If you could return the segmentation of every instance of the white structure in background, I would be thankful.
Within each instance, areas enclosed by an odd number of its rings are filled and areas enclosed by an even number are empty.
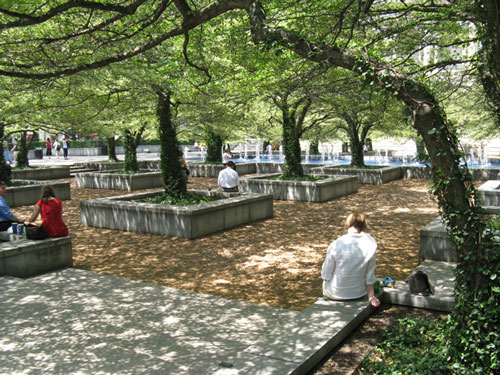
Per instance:
[[[403,164],[411,162],[415,158],[417,153],[417,149],[415,141],[406,139],[397,139],[388,137],[388,138],[372,140],[372,146],[375,153],[375,157],[380,159],[381,157],[387,163],[391,157],[400,159]]]

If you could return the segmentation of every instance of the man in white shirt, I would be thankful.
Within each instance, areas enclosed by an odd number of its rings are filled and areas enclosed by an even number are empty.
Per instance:
[[[239,180],[238,174],[236,171],[236,167],[234,161],[228,161],[226,168],[220,171],[218,178],[218,184],[224,192],[238,192]]]

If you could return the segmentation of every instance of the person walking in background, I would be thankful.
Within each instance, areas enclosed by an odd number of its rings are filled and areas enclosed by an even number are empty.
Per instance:
[[[361,298],[368,294],[368,300],[373,307],[378,307],[380,302],[374,293],[375,273],[375,258],[377,246],[375,239],[364,231],[367,225],[365,215],[355,212],[347,217],[345,224],[348,233],[333,241],[329,246],[323,265],[321,274],[323,281],[323,295],[328,298],[334,300],[351,300]]]
[[[57,137],[52,144],[52,148],[53,148],[57,159],[60,155],[61,145],[57,139]]]
[[[49,159],[51,159],[52,153],[52,143],[50,139],[50,137],[48,137],[46,141],[46,157],[47,155]]]
[[[68,158],[69,140],[68,138],[64,138],[62,148],[63,148],[64,158],[66,161]]]
[[[222,156],[222,161],[225,167],[227,165],[228,161],[232,159],[232,157],[229,146],[228,144],[227,149],[226,147]]]
[[[4,137],[2,141],[3,151],[3,156],[6,161],[11,165],[13,164],[13,162],[9,154],[9,147],[7,139]]]
[[[32,224],[41,212],[42,223],[41,225],[47,234],[47,237],[62,237],[67,236],[69,232],[67,227],[62,218],[63,211],[62,206],[62,202],[56,196],[54,188],[49,185],[45,185],[42,187],[40,200],[36,204],[31,216],[27,221],[26,224]]]
[[[236,166],[234,162],[230,160],[227,163],[227,167],[220,171],[218,178],[218,184],[224,192],[238,192],[239,188],[239,178],[238,174],[236,170]]]
[[[6,191],[7,187],[5,182],[0,181],[0,231],[5,231],[15,222],[22,223],[24,220],[18,217],[12,213],[5,199]]]

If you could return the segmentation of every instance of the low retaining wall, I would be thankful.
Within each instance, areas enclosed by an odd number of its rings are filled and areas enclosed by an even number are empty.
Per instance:
[[[317,202],[322,202],[330,200],[346,195],[358,192],[358,178],[354,176],[324,176],[328,178],[312,182],[308,181],[297,181],[275,180],[267,179],[270,177],[280,175],[278,174],[270,174],[256,177],[251,177],[240,179],[240,190],[248,192],[262,194],[272,194],[273,199],[282,200],[310,201]]]
[[[62,200],[71,200],[70,182],[57,182],[33,180],[12,180],[13,183],[22,183],[26,185],[7,187],[5,199],[9,207],[16,207],[36,204],[40,198],[42,186],[46,184],[51,186],[55,189],[56,197]]]
[[[97,189],[124,190],[131,191],[158,187],[162,186],[161,173],[159,172],[148,172],[132,174],[109,173],[103,172],[87,172],[83,173],[77,173],[75,176],[75,183],[77,187]]]
[[[355,169],[351,168],[329,167],[321,167],[312,169],[312,174],[339,175],[356,175],[359,179],[359,183],[366,184],[382,184],[403,178],[403,173],[401,167],[392,167],[383,167],[376,169]]]
[[[489,180],[480,186],[477,190],[477,195],[481,202],[481,205],[486,208],[496,208],[500,207],[500,180]]]
[[[97,161],[86,162],[77,163],[74,165],[81,167],[103,171],[111,171],[120,170],[124,169],[124,162],[120,161],[119,162]],[[159,160],[138,160],[137,162],[139,169],[159,170],[160,162]]]
[[[213,191],[188,190],[198,194],[216,196],[214,195],[224,196],[229,198],[191,206],[174,206],[135,202],[134,200],[143,199],[161,194],[163,190],[88,200],[80,202],[82,225],[161,235],[166,235],[193,239],[244,224],[273,216],[273,201],[271,195],[224,193]]]
[[[72,267],[73,263],[72,256],[72,245],[70,237],[52,238],[38,241],[28,240],[19,235],[9,234],[0,231],[0,264],[0,276],[5,275],[16,277],[24,278],[33,276],[61,268],[68,267]]]
[[[425,260],[430,260],[450,262],[456,262],[456,247],[450,238],[444,226],[440,217],[439,216],[420,231],[420,246],[419,255],[420,263]]]
[[[226,167],[222,164],[214,164],[198,163],[194,163],[188,162],[188,167],[191,176],[196,177],[202,177],[217,178],[221,170]],[[253,174],[257,173],[256,163],[236,163],[236,169],[239,175],[240,176],[248,174]]]
[[[50,180],[55,179],[70,178],[70,166],[56,166],[52,167],[29,168],[25,169],[12,169],[12,179],[25,180]]]
[[[282,163],[264,162],[256,163],[257,172],[255,173],[262,174],[283,173],[284,164]],[[313,169],[323,166],[321,164],[313,163],[302,163],[302,167],[305,174],[311,174]]]

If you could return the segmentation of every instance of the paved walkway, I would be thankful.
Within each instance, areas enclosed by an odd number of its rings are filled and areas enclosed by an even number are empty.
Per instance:
[[[366,299],[352,302],[338,302],[321,299],[302,312],[291,311],[220,298],[171,288],[142,283],[71,268],[28,279],[18,279],[7,276],[0,277],[0,314],[2,321],[0,328],[0,374],[168,374],[265,375],[306,374],[368,316],[373,312]],[[453,282],[448,277],[453,268],[451,264],[440,262],[427,263],[440,274],[447,274],[436,286],[438,292],[434,298],[439,299],[449,292]],[[399,282],[402,293],[406,293],[405,287]]]

